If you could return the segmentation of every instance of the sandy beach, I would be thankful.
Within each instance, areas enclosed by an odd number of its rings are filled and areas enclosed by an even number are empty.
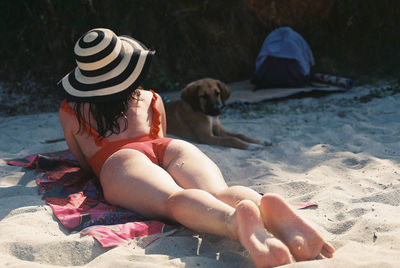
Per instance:
[[[222,124],[228,128],[262,140],[269,139],[274,145],[258,151],[249,151],[198,144],[199,148],[218,164],[229,185],[246,185],[260,192],[273,192],[281,195],[290,202],[316,202],[318,207],[297,211],[305,218],[337,249],[334,258],[295,263],[284,267],[400,267],[399,253],[400,247],[400,95],[391,90],[389,82],[380,82],[378,86],[357,86],[344,93],[337,93],[317,98],[310,97],[258,104],[246,112],[231,108],[227,109],[221,119]],[[34,178],[34,171],[8,165],[0,160],[0,267],[207,267],[253,267],[252,261],[238,242],[210,235],[195,233],[187,229],[157,240],[145,248],[133,242],[126,247],[122,246],[103,248],[94,238],[77,233],[69,234],[55,218],[51,209],[40,197]],[[63,150],[68,149],[65,141],[46,144],[46,140],[58,139],[63,136],[56,112],[0,118],[0,158],[9,159],[23,157],[31,154]]]

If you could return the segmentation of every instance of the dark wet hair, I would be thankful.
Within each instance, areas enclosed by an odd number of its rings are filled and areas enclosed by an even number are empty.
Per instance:
[[[91,120],[94,119],[97,124],[97,131],[100,137],[106,138],[113,134],[118,134],[126,130],[128,126],[127,113],[129,102],[132,100],[138,101],[140,97],[140,92],[138,87],[133,93],[128,95],[122,99],[113,101],[94,103],[89,103],[79,102],[75,103],[74,108],[76,112],[76,117],[79,123],[79,128],[76,134],[81,134],[85,132],[85,126],[82,125],[84,121],[92,128]],[[85,104],[89,105],[88,119],[86,120],[83,114],[83,108]],[[124,126],[122,130],[118,121],[122,117],[124,121]]]

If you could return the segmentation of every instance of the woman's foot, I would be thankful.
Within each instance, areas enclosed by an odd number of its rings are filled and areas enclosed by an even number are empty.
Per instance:
[[[283,242],[287,246],[294,257],[297,261],[312,260],[319,256],[320,254],[328,258],[332,257],[335,250],[332,245],[325,241],[318,232],[297,215],[279,195],[267,194],[261,198],[260,208],[264,223],[268,231]]]
[[[265,229],[263,221],[261,217],[260,211],[253,201],[243,200],[237,206],[235,212],[232,216],[233,217],[232,221],[240,242],[248,251],[253,261],[257,267],[273,267],[285,264],[291,263],[290,254],[288,248],[279,240],[268,235]]]

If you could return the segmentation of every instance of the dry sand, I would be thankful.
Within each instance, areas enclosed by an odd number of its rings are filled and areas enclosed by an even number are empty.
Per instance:
[[[371,90],[377,87],[356,87],[346,93],[334,94],[320,98],[293,99],[260,105],[245,114],[230,108],[220,120],[229,129],[239,131],[260,139],[270,139],[274,145],[258,151],[248,151],[204,145],[197,145],[219,165],[229,185],[246,185],[260,192],[273,192],[281,194],[290,202],[316,201],[320,207],[315,209],[299,210],[300,214],[310,221],[337,250],[333,259],[318,260],[293,264],[286,267],[400,267],[400,94],[391,95],[382,85],[378,89],[378,98],[369,99]],[[102,248],[92,237],[78,234],[68,234],[56,220],[51,210],[40,198],[37,187],[33,179],[34,173],[18,167],[7,166],[1,161],[0,168],[0,267],[53,267],[57,266],[134,267],[252,267],[251,261],[239,243],[211,235],[198,234],[185,230],[156,241],[143,249],[133,242],[129,247]],[[0,158],[14,158],[36,153],[67,149],[65,142],[45,144],[44,140],[60,138],[62,134],[56,113],[47,113],[23,116],[0,117]],[[359,96],[367,96],[360,101]]]

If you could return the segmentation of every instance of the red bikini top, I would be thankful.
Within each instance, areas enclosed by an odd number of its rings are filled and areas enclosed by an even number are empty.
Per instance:
[[[160,130],[160,124],[161,122],[160,117],[160,113],[157,109],[156,107],[157,95],[153,90],[149,90],[151,91],[153,95],[151,104],[153,109],[153,118],[149,135],[147,135],[154,139],[158,138],[158,134]],[[110,142],[105,138],[100,136],[99,136],[98,132],[94,129],[82,118],[81,119],[81,124],[84,128],[85,132],[89,135],[92,136],[94,141],[97,146],[101,146],[101,147],[105,145]],[[76,115],[76,111],[71,108],[68,104],[66,99],[64,99],[61,104],[61,108],[66,112],[72,115]]]

